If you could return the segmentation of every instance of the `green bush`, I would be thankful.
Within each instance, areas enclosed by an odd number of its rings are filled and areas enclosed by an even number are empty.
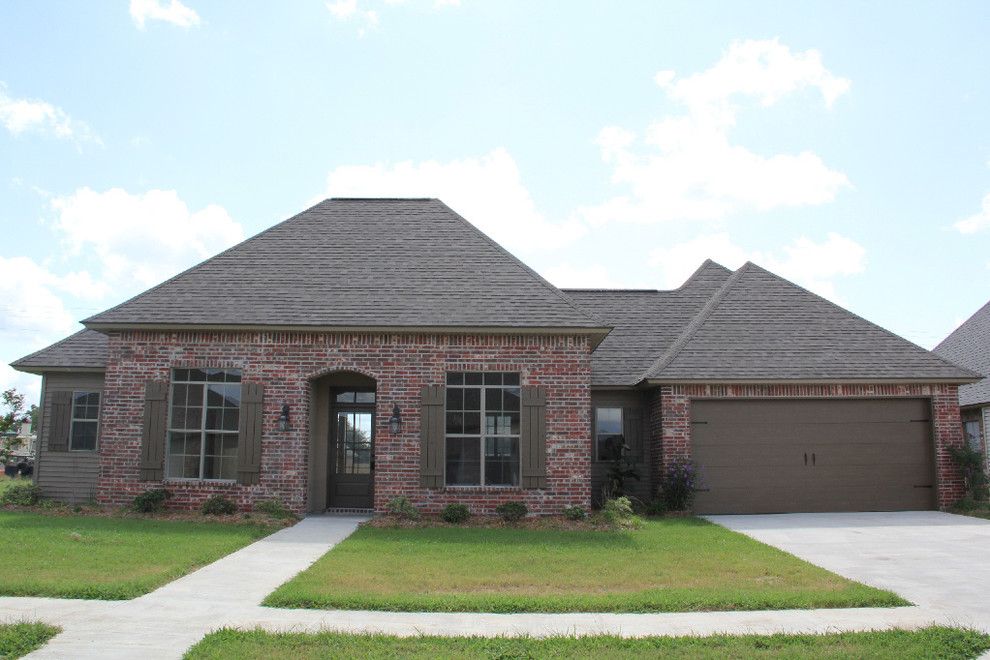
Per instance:
[[[453,524],[458,524],[463,522],[470,518],[470,511],[466,505],[458,503],[452,503],[445,506],[440,515],[443,521]]]
[[[278,498],[272,498],[270,499],[263,499],[254,503],[253,508],[255,512],[263,513],[273,518],[280,519],[295,519],[296,515]]]
[[[582,506],[568,506],[563,509],[563,513],[564,517],[570,520],[579,521],[583,520],[587,518],[587,512]]]
[[[201,512],[205,515],[231,515],[237,512],[237,508],[234,502],[222,495],[216,494],[206,499],[201,506]]]
[[[967,497],[975,502],[985,502],[988,498],[988,479],[985,468],[985,458],[982,452],[966,444],[961,446],[950,446],[948,450],[950,455],[962,474]]]
[[[136,496],[132,502],[132,508],[137,511],[144,513],[154,513],[164,510],[166,501],[171,497],[171,493],[164,489],[150,489]]]
[[[658,492],[658,498],[662,500],[665,511],[670,512],[689,510],[694,500],[696,487],[699,481],[697,469],[693,463],[686,459],[674,458],[666,467],[661,475]]]
[[[663,516],[667,511],[665,503],[661,498],[655,498],[648,503],[645,508],[645,514],[649,516]]]
[[[523,502],[515,501],[510,501],[497,506],[495,510],[498,515],[502,517],[505,521],[510,523],[517,522],[523,518],[528,514],[528,508]]]
[[[607,500],[602,510],[602,515],[611,526],[618,528],[634,528],[640,526],[641,520],[635,516],[631,502],[628,497],[620,497]]]
[[[26,506],[31,506],[37,504],[41,497],[41,492],[39,487],[31,481],[24,480],[24,481],[19,480],[8,486],[0,494],[0,504],[8,504]]]
[[[420,516],[420,512],[406,496],[399,496],[390,499],[386,505],[386,509],[389,514],[404,520],[417,520]]]

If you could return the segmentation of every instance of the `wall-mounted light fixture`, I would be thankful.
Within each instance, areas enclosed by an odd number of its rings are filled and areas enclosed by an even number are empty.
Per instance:
[[[392,414],[389,419],[389,430],[392,435],[396,435],[400,433],[402,426],[401,412],[397,404],[393,406]]]
[[[278,419],[278,430],[283,432],[290,430],[290,415],[288,403],[283,402],[280,415]]]

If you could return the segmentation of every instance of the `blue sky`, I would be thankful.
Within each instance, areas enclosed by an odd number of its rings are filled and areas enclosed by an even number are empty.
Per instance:
[[[755,261],[928,348],[990,298],[990,8],[986,2],[482,2],[474,0],[340,0],[284,3],[141,0],[92,3],[15,1],[0,3],[0,362],[4,364],[73,332],[79,321],[331,195],[439,196],[559,286],[673,287],[707,256],[733,267]],[[37,393],[38,380],[3,367],[0,382]],[[389,258],[369,246],[369,261]]]

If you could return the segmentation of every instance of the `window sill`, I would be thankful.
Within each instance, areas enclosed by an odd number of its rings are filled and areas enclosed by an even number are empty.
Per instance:
[[[439,491],[460,492],[490,492],[521,491],[523,490],[521,486],[499,485],[445,485],[438,489]]]
[[[218,479],[207,479],[185,478],[174,478],[168,477],[163,480],[164,484],[174,483],[177,484],[200,484],[223,485],[233,486],[238,484],[236,480]]]

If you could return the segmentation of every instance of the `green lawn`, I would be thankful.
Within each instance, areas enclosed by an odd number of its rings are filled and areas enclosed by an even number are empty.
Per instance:
[[[397,637],[382,635],[271,633],[260,631],[221,630],[206,637],[187,652],[186,660],[199,660],[235,658],[242,660],[293,660],[341,658],[503,658],[773,658],[926,659],[930,658],[963,659],[973,658],[990,648],[990,637],[976,632],[949,628],[929,628],[924,630],[808,635],[620,638],[611,636],[536,638]]]
[[[268,597],[264,604],[281,607],[364,609],[412,611],[555,612],[654,612],[905,605],[897,595],[847,580],[786,553],[697,518],[647,521],[641,530],[620,532],[467,528],[386,529],[365,526]]]
[[[60,631],[58,628],[40,623],[14,623],[12,624],[0,624],[0,658],[7,660],[18,658],[42,646]]]
[[[108,599],[128,599],[144,594],[161,585],[232,552],[273,531],[271,527],[258,524],[230,524],[113,517],[58,515],[0,510],[0,555],[11,560],[0,581],[0,595]]]

